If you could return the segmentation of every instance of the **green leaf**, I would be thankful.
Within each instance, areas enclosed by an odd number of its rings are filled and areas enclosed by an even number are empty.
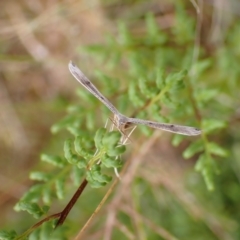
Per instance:
[[[141,54],[137,52],[130,52],[128,56],[129,56],[129,70],[131,75],[134,76],[134,79],[131,79],[129,82],[130,84],[133,83],[135,84],[135,88],[134,91],[137,90],[137,84],[135,78],[138,78],[140,76],[145,76],[146,74],[145,68],[140,58],[141,58]]]
[[[78,161],[77,166],[80,170],[81,169],[86,168],[88,163],[87,160],[86,160],[82,158]]]
[[[84,108],[82,106],[76,105],[69,105],[67,108],[67,112],[69,113],[73,113],[71,114],[76,113],[80,113],[84,111]]]
[[[102,145],[102,140],[107,131],[106,128],[101,128],[99,129],[98,129],[95,135],[94,139],[95,145],[97,149],[101,149]]]
[[[81,122],[81,118],[77,117],[79,118],[74,117],[76,116],[68,115],[57,123],[52,126],[51,128],[51,132],[54,134],[58,132],[63,129],[67,128],[69,126],[75,126],[79,127]]]
[[[36,172],[31,172],[30,175],[30,179],[33,180],[41,181],[45,182],[49,181],[50,178],[51,180],[52,174],[42,172],[34,171]]]
[[[106,182],[102,182],[94,180],[92,176],[92,173],[89,171],[87,171],[86,174],[86,178],[92,188],[98,188],[102,187],[106,185]]]
[[[77,136],[75,137],[74,146],[75,150],[77,153],[78,154],[82,156],[83,155],[84,155],[85,150],[84,152],[83,148],[82,144],[83,145],[82,137],[81,136]]]
[[[92,44],[90,45],[84,46],[84,48],[79,50],[83,51],[82,50],[84,49],[86,52],[92,53],[90,52],[95,53],[103,53],[101,52],[105,50],[105,47],[103,45],[99,44]]]
[[[180,72],[174,73],[169,74],[166,79],[166,85],[172,90],[178,90],[178,89],[183,87],[184,85],[183,78],[184,80],[184,78],[187,74],[187,70],[181,70]]]
[[[66,179],[64,178],[66,177],[64,177],[56,179],[55,184],[56,190],[56,194],[58,199],[63,199],[64,195],[64,184]]]
[[[99,188],[103,187],[108,183],[104,182],[94,181],[89,181],[90,186],[93,188]]]
[[[199,139],[190,144],[187,148],[183,153],[183,157],[186,159],[188,159],[195,155],[197,153],[204,150],[204,146],[202,140],[203,139]]]
[[[110,176],[108,176],[104,174],[99,174],[99,172],[97,171],[91,171],[92,177],[95,181],[106,183],[110,182],[112,179],[112,177]]]
[[[222,157],[227,157],[228,155],[228,151],[220,146],[214,142],[209,142],[207,146],[209,152],[212,154]]]
[[[145,103],[144,99],[142,98],[144,97],[140,97],[138,92],[140,92],[137,89],[136,83],[134,83],[133,81],[129,83],[128,92],[129,98],[132,103],[137,107],[142,107]]]
[[[214,176],[213,172],[211,168],[204,168],[203,172],[202,173],[206,184],[209,191],[213,191],[215,187],[214,186]]]
[[[173,30],[172,30],[174,34],[175,43],[180,44],[185,44],[190,41],[191,42],[193,41],[195,37],[196,37],[194,33],[195,33],[194,28],[195,30],[195,24],[193,20],[193,18],[189,17],[189,16],[185,10],[184,7],[179,5],[177,5],[177,6],[175,14]]]
[[[40,227],[33,231],[27,239],[32,240],[64,240],[69,239],[68,227],[66,226],[65,225],[57,228],[55,228],[56,224],[56,218],[55,220],[51,220],[43,223]],[[68,234],[68,238],[67,236]]]
[[[102,72],[100,71],[96,71],[96,76],[98,80],[99,78],[99,83],[100,81],[103,85],[104,83],[104,95],[106,92],[106,96],[111,95],[117,91],[119,90],[119,83],[120,83],[119,79],[113,78],[106,75]]]
[[[45,204],[49,205],[51,204],[51,200],[53,196],[52,192],[53,193],[52,189],[49,185],[44,187],[43,186],[42,193],[42,199]]]
[[[87,159],[91,158],[92,156],[89,152],[89,150],[85,148],[91,147],[87,145],[89,145],[89,139],[86,139],[82,137],[78,136],[77,135],[74,141],[74,144],[75,150],[78,154],[79,155]],[[76,159],[76,161],[79,161],[79,159]]]
[[[222,121],[223,120],[213,119],[204,119],[202,123],[202,128],[205,133],[209,133],[215,131],[213,130],[221,129],[226,127],[226,122]]]
[[[109,155],[111,157],[118,156],[122,154],[126,151],[126,146],[124,145],[120,146],[118,146],[113,148],[107,149],[107,155]]]
[[[159,68],[158,70],[157,68],[156,86],[157,84],[158,89],[160,89],[160,90],[164,88],[165,87],[165,83],[164,70]]]
[[[77,164],[78,160],[78,158],[76,154],[73,154],[72,150],[72,146],[73,144],[71,139],[69,139],[65,141],[64,144],[64,155],[67,160],[70,164]]]
[[[101,172],[101,165],[97,164],[95,164],[92,166],[90,171],[93,172],[94,171]]]
[[[41,237],[40,236],[41,228],[38,228],[34,230],[29,236],[29,240],[43,240],[39,238]]]
[[[85,173],[85,172],[84,170],[79,168],[75,166],[72,167],[72,171],[73,175],[72,173],[73,181],[75,186],[79,186],[80,183]]]
[[[204,153],[200,155],[197,161],[197,163],[195,167],[196,171],[202,172],[201,173],[203,177],[207,187],[209,191],[215,190],[214,189],[214,178],[216,171],[217,173],[217,168],[214,159],[210,156]]]
[[[122,161],[119,160],[108,156],[106,154],[102,159],[101,157],[101,161],[104,166],[108,168],[117,168],[122,167]]]
[[[147,32],[145,40],[145,44],[150,46],[157,45],[157,46],[162,44],[166,42],[167,38],[167,35],[163,32],[160,31],[159,26],[155,19],[154,15],[152,13],[148,13],[146,16],[146,22]]]
[[[218,89],[211,89],[207,88],[209,89],[203,88],[205,89],[198,89],[198,90],[194,92],[194,94],[198,102],[205,103],[209,102],[211,100],[217,95],[218,95],[219,91]]]
[[[197,62],[193,65],[193,70],[192,70],[196,76],[199,76],[211,66],[212,62],[213,61],[209,58],[208,58],[201,60]]]
[[[138,81],[140,90],[143,95],[147,98],[150,99],[148,98],[152,98],[157,95],[157,91],[158,92],[156,88],[155,87],[151,87],[147,84],[147,80],[143,77],[140,77]]]
[[[43,161],[58,167],[61,168],[65,166],[66,166],[66,164],[65,159],[64,161],[61,157],[52,155],[42,154],[41,155],[41,161]]]
[[[10,230],[8,231],[4,230],[0,230],[0,239],[3,240],[14,240],[17,236],[17,234],[15,230]]]
[[[173,102],[172,98],[170,97],[168,92],[167,92],[163,94],[161,100],[161,102],[165,105],[170,108],[174,108],[172,109],[176,108],[177,103]]]
[[[180,144],[184,139],[185,137],[182,135],[178,134],[174,134],[174,135],[172,139],[172,145],[176,147],[180,145]]]
[[[30,201],[32,202],[36,202],[40,199],[44,185],[42,184],[37,184],[31,187],[30,188],[23,196],[21,199],[22,200],[30,202]],[[18,207],[17,206],[16,204],[14,208],[15,211],[19,211]]]
[[[139,128],[142,133],[146,136],[150,137],[153,131],[152,129],[146,126],[142,125],[140,125]]]
[[[158,24],[157,24],[153,14],[152,13],[148,13],[146,16],[146,26],[148,35],[153,36],[151,37],[158,35],[159,31],[159,27]]]
[[[27,211],[28,213],[32,215],[36,218],[40,218],[43,214],[46,214],[49,209],[49,207],[42,208],[38,205],[36,203],[32,203],[24,201],[20,201],[18,204],[19,209],[23,211]]]
[[[87,171],[86,175],[86,179],[87,179],[93,188],[93,185],[96,189],[96,187],[100,187],[106,185],[106,183],[110,182],[112,178],[111,176],[107,176],[107,175],[101,173],[101,166],[96,164],[92,166],[92,168],[88,171]]]
[[[120,140],[121,136],[121,133],[117,131],[111,131],[113,132],[109,132],[105,134],[102,140],[102,142],[103,146],[109,149],[110,148],[112,148],[116,146]]]
[[[86,115],[86,125],[87,129],[91,130],[94,129],[95,123],[95,113],[93,112],[88,112]]]
[[[120,22],[119,22],[118,26],[119,36],[118,38],[120,45],[127,47],[131,45],[133,43],[133,39],[127,27],[126,28],[126,24],[122,21]]]
[[[162,122],[166,120],[161,116],[161,106],[156,104],[151,104],[153,105],[149,106],[148,111],[151,116],[151,118],[156,120],[157,121]]]
[[[66,128],[68,132],[74,136],[77,136],[82,134],[82,130],[78,127],[80,126],[69,125],[71,126],[67,126]]]
[[[52,223],[53,222],[46,222],[42,224],[39,238],[42,240],[47,239],[49,239],[49,236],[51,236],[51,232],[52,233],[54,229]]]

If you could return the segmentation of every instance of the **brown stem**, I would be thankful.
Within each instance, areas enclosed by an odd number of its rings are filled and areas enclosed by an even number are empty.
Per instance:
[[[55,227],[55,228],[63,224],[66,218],[74,205],[78,199],[85,188],[88,182],[85,178],[71,199],[67,205],[61,213],[57,223]]]
[[[37,228],[43,224],[45,222],[53,219],[58,218],[61,216],[62,212],[58,212],[60,213],[56,213],[49,216],[43,219],[31,227],[31,229],[33,229]]]
[[[16,239],[22,239],[27,236],[33,231],[37,228],[41,226],[43,223],[53,219],[59,218],[55,228],[63,224],[66,218],[74,205],[78,199],[85,188],[88,182],[85,178],[71,199],[65,208],[61,212],[53,214],[45,218],[38,222]]]

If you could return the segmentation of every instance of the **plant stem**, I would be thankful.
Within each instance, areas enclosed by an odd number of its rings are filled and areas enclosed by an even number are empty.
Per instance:
[[[55,227],[55,228],[63,224],[66,218],[74,205],[82,193],[86,186],[88,182],[85,178],[73,196],[69,202],[61,213],[61,214]]]

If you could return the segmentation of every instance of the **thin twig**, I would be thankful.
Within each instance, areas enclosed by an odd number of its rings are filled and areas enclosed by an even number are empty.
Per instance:
[[[35,224],[30,228],[22,234],[15,239],[15,240],[26,239],[26,237],[30,235],[33,231],[39,227],[45,222],[55,219],[60,217],[62,212],[58,212],[60,213],[56,213],[49,216],[43,219]]]

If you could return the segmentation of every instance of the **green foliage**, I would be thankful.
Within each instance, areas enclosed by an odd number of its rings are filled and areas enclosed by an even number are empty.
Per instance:
[[[187,159],[193,157],[195,154],[204,150],[204,146],[202,140],[203,139],[198,139],[198,140],[190,144],[186,150],[185,148],[185,151],[183,153],[183,157]]]
[[[79,184],[79,179],[84,175],[84,171],[89,184],[94,188],[103,186],[111,181],[112,177],[101,173],[102,169],[100,165],[101,163],[103,167],[110,168],[118,168],[122,166],[121,162],[117,159],[119,155],[123,154],[125,150],[125,146],[119,146],[121,135],[119,132],[107,132],[105,128],[100,128],[96,133],[94,139],[97,151],[95,155],[91,153],[93,146],[85,137],[76,136],[75,140],[71,139],[66,140],[64,144],[64,148],[65,164],[60,156],[50,156],[43,154],[41,158],[42,160],[60,168],[60,171],[56,174],[55,172],[49,173],[35,171],[30,174],[30,179],[41,182],[40,184],[35,185],[28,190],[21,199],[19,203],[16,204],[15,209],[17,211],[27,211],[35,217],[38,218],[44,214],[49,209],[45,206],[41,207],[36,203],[41,200],[46,204],[50,205],[54,196],[61,200],[64,196],[65,183],[67,179],[67,175],[74,171],[73,180]],[[66,168],[63,168],[64,164]]]
[[[196,170],[202,173],[203,176],[206,184],[209,190],[213,190],[214,188],[214,183],[213,185],[214,179],[214,174],[216,170],[216,165],[213,158],[209,155],[206,152],[205,154],[201,154],[195,167]]]
[[[46,214],[49,209],[49,207],[47,206],[40,207],[38,204],[29,202],[23,200],[19,202],[18,202],[14,209],[17,211],[26,211],[30,214],[32,214],[35,218],[39,218],[44,214]]]
[[[66,181],[71,173],[75,185],[79,183],[83,177],[85,175],[88,182],[92,188],[99,188],[104,186],[111,181],[112,177],[101,172],[106,168],[118,168],[122,166],[122,164],[118,157],[125,152],[125,146],[119,145],[121,134],[115,131],[109,132],[104,128],[100,128],[96,133],[93,140],[89,142],[89,138],[85,136],[77,136],[73,139],[67,139],[64,144],[64,158],[58,156],[54,156],[43,154],[41,156],[41,160],[50,164],[58,168],[58,172],[54,171],[49,173],[37,171],[30,172],[30,178],[41,183],[32,186],[23,196],[19,202],[15,205],[14,209],[17,211],[26,211],[34,217],[39,218],[47,213],[54,197],[62,200],[64,197]],[[47,239],[42,236],[47,236],[53,227],[49,225],[44,225],[42,230],[37,230],[31,229],[18,238],[22,239],[31,233],[30,239]],[[15,233],[11,231],[9,232],[3,231],[1,233],[4,239],[10,239]],[[95,148],[96,153],[94,155],[91,151]],[[41,201],[42,202],[47,205],[40,206]],[[57,239],[65,239],[64,237]]]
[[[195,168],[202,175],[209,190],[214,190],[215,175],[220,173],[216,160],[229,157],[229,151],[222,146],[222,139],[218,139],[218,134],[228,126],[229,119],[225,113],[232,110],[220,104],[221,97],[228,100],[226,88],[236,90],[240,73],[237,67],[229,72],[229,68],[238,61],[236,54],[225,49],[220,49],[215,56],[207,56],[202,50],[198,62],[191,63],[195,24],[193,18],[188,16],[182,5],[176,3],[176,13],[174,27],[165,31],[161,29],[151,12],[147,14],[145,20],[145,31],[143,35],[133,34],[124,21],[119,21],[117,36],[108,36],[105,45],[94,45],[84,48],[88,53],[92,53],[106,63],[101,71],[96,71],[95,75],[99,80],[99,88],[124,114],[128,112],[136,117],[163,122],[170,122],[199,127],[202,131],[202,135],[197,138],[190,138],[187,146],[183,153],[185,159],[193,158],[198,159]],[[102,118],[106,119],[109,114],[103,105],[104,111],[97,112],[101,103],[83,88],[78,88],[77,95],[81,101],[81,106],[72,105],[68,107],[66,116],[50,128],[54,134],[66,129],[72,135],[64,143],[62,156],[42,154],[40,160],[53,166],[53,172],[33,171],[30,175],[30,179],[38,182],[29,189],[15,206],[15,210],[27,212],[38,218],[46,214],[54,198],[63,199],[65,195],[65,189],[70,178],[77,186],[85,176],[91,188],[99,188],[107,185],[112,179],[107,168],[122,168],[122,162],[118,157],[125,152],[126,147],[120,144],[121,133],[117,131],[108,132],[106,128],[100,128],[94,132]],[[42,228],[38,228],[31,234],[29,239],[47,239],[52,226],[47,223]],[[210,85],[212,67],[222,76],[229,76],[234,83],[222,81],[215,83],[214,78]],[[0,239],[14,239],[17,234],[13,231],[0,231]],[[172,144],[177,147],[186,140],[186,136],[174,135],[172,139]],[[153,130],[141,125],[140,131],[147,136],[151,136]],[[104,72],[113,68],[118,70],[113,78]],[[177,214],[173,215],[174,221],[178,222]],[[59,234],[59,239],[64,239],[64,234]],[[126,64],[128,71],[122,71]],[[124,83],[121,79],[128,79]]]
[[[5,230],[0,230],[0,239],[3,240],[12,240],[16,238],[17,234],[14,230],[7,231]]]
[[[61,168],[65,166],[66,166],[66,162],[62,158],[58,156],[54,156],[45,154],[42,154],[41,157],[41,161],[46,162],[53,165],[54,166]]]
[[[95,188],[103,186],[110,182],[112,178],[111,177],[101,173],[101,163],[104,167],[106,162],[106,168],[112,167],[113,168],[117,167],[121,167],[120,161],[117,160],[118,156],[125,152],[125,146],[119,146],[121,135],[120,133],[115,131],[107,132],[105,128],[100,128],[96,133],[94,138],[95,146],[97,151],[94,155],[89,152],[88,146],[87,146],[89,142],[86,142],[86,139],[79,136],[76,137],[74,143],[75,148],[74,149],[76,153],[74,153],[72,149],[73,143],[71,139],[67,140],[64,145],[65,158],[67,159],[70,164],[75,165],[80,169],[84,168],[86,171],[86,177],[90,185]]]
[[[42,226],[31,233],[29,237],[29,240],[42,240],[46,239],[53,240],[57,239],[60,240],[67,240],[68,238],[66,232],[67,234],[67,228],[65,227],[61,227],[53,230],[53,228],[55,225],[54,221],[50,221],[42,224]]]
[[[188,17],[188,15],[185,9],[184,10],[184,6],[181,1],[177,2],[176,3],[176,7],[175,22],[175,26],[173,29],[174,37],[176,38],[176,42],[180,44],[184,44],[184,45],[190,41],[193,42],[195,37],[194,32],[195,34],[194,28],[195,30],[195,24],[193,18]]]
[[[182,4],[177,4],[176,23],[172,33],[176,36],[175,40],[174,57],[171,50],[166,46],[169,39],[166,33],[160,29],[152,14],[146,14],[146,35],[139,37],[130,33],[123,21],[119,25],[119,34],[117,38],[119,42],[111,40],[111,44],[104,46],[93,51],[95,53],[101,49],[101,52],[106,52],[114,54],[120,50],[122,54],[118,53],[118,60],[117,64],[122,61],[128,62],[129,68],[129,75],[125,74],[124,78],[132,79],[128,84],[128,93],[129,101],[136,109],[136,117],[148,119],[153,118],[157,121],[174,122],[174,118],[178,120],[183,119],[185,125],[192,125],[199,126],[203,131],[202,138],[190,144],[183,154],[185,158],[194,157],[195,154],[199,154],[199,160],[201,167],[196,167],[197,170],[201,172],[209,189],[214,189],[214,176],[217,171],[214,161],[216,157],[227,157],[227,151],[218,144],[209,140],[209,135],[227,127],[226,121],[205,113],[208,105],[217,104],[216,96],[220,94],[220,88],[215,86],[206,88],[207,83],[199,80],[206,74],[213,65],[213,58],[207,58],[203,55],[200,60],[192,64],[189,60],[189,51],[182,52],[181,46],[194,39],[194,24],[193,19],[188,18]],[[173,67],[181,66],[179,62],[183,63],[184,68],[191,68],[191,74],[185,69],[178,71],[165,72],[169,65]],[[177,147],[185,138],[177,135],[173,139],[173,144]],[[171,111],[167,118],[161,114],[161,110],[167,108]],[[150,135],[152,131],[143,126],[141,129],[144,134]],[[91,47],[86,49],[92,53]],[[152,61],[149,65],[149,57]]]
[[[216,119],[204,119],[202,123],[203,129],[206,134],[209,133],[213,132],[214,130],[218,130],[226,127],[226,122],[222,120]]]

